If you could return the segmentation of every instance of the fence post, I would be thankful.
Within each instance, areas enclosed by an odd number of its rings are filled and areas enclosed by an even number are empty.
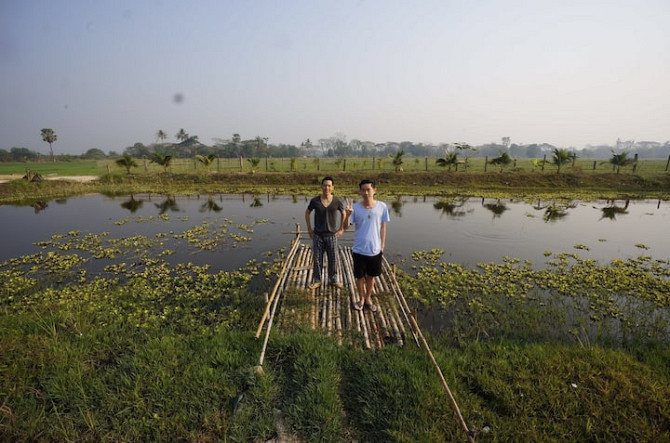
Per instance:
[[[546,160],[546,154],[544,154],[543,159],[541,170],[544,171]]]
[[[666,163],[665,172],[667,172],[669,168],[670,164],[670,156],[669,154],[668,161]]]
[[[428,171],[428,157],[425,157],[425,171]]]
[[[594,160],[593,163],[593,171],[597,170],[596,169],[597,161]]]
[[[485,156],[484,172],[487,172],[488,158],[488,156]]]
[[[635,153],[634,158],[633,169],[633,173],[635,173],[637,169],[638,163],[638,153]]]
[[[346,171],[346,163],[347,159],[345,157],[343,160],[343,171]]]

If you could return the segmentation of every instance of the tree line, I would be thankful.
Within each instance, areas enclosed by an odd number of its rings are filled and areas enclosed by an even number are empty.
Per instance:
[[[210,146],[200,142],[198,135],[190,135],[182,128],[175,136],[177,142],[166,142],[168,134],[160,129],[155,135],[155,142],[147,145],[139,142],[125,148],[120,154],[114,151],[106,153],[99,149],[93,148],[80,155],[63,154],[55,155],[53,151],[53,144],[57,139],[56,131],[45,127],[41,133],[43,140],[49,144],[50,160],[55,162],[56,156],[59,160],[119,158],[124,155],[136,158],[151,158],[156,155],[177,158],[193,158],[197,155],[208,157],[213,155],[219,158],[287,158],[310,157],[349,157],[394,156],[400,152],[411,157],[442,157],[467,147],[469,157],[498,157],[505,153],[515,159],[542,159],[546,154],[549,158],[556,149],[566,149],[581,159],[602,159],[610,157],[614,154],[626,153],[631,156],[636,155],[641,159],[664,159],[670,157],[670,140],[663,143],[649,141],[617,140],[614,145],[587,146],[581,149],[558,147],[548,143],[517,144],[512,142],[510,137],[502,137],[500,142],[494,142],[477,146],[471,146],[466,143],[441,143],[437,144],[419,143],[409,141],[376,143],[354,139],[349,140],[342,134],[313,141],[307,139],[298,146],[290,144],[272,144],[267,137],[256,136],[250,139],[243,139],[237,132],[229,139],[215,138]],[[26,148],[14,147],[8,151],[0,148],[0,162],[23,162],[40,161],[45,157],[41,154]]]

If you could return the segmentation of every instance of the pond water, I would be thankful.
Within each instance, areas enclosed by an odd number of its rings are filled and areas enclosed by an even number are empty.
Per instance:
[[[529,203],[521,201],[472,198],[446,200],[433,197],[402,197],[387,203],[392,218],[388,226],[387,257],[402,266],[410,262],[411,252],[418,250],[441,249],[445,251],[444,260],[471,267],[484,262],[501,262],[506,256],[531,261],[534,267],[543,267],[548,253],[575,252],[581,257],[606,263],[616,258],[631,258],[643,255],[666,260],[670,258],[670,205],[668,201],[648,200],[582,202],[545,200]],[[47,241],[54,235],[74,232],[78,235],[108,233],[107,238],[142,236],[162,239],[156,247],[176,250],[168,261],[211,265],[213,270],[237,270],[251,260],[266,261],[269,253],[288,247],[298,224],[304,229],[304,212],[310,196],[252,195],[177,196],[169,197],[154,194],[117,197],[93,195],[49,201],[35,206],[0,205],[0,261],[41,251],[36,242]],[[204,224],[218,233],[216,241],[210,243],[211,250],[200,247],[190,240],[200,234],[192,229]],[[351,229],[341,239],[341,244],[351,244],[354,235]]]

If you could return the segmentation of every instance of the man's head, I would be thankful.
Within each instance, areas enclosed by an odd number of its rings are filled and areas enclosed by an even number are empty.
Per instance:
[[[363,179],[359,184],[360,193],[363,198],[369,200],[373,198],[376,191],[375,183],[374,180],[368,179]]]
[[[370,179],[363,179],[359,184],[359,189],[362,189],[364,185],[370,185],[372,189],[376,189],[376,184],[374,180]]]
[[[333,178],[329,176],[327,176],[322,179],[321,183],[321,187],[323,195],[327,195],[331,193],[332,193],[334,187],[333,183]]]

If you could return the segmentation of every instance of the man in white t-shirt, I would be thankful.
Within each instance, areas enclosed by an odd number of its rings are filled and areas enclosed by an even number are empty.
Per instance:
[[[352,205],[347,203],[345,219],[342,226],[347,229],[350,224],[355,226],[355,233],[352,251],[354,270],[354,275],[359,295],[359,301],[353,305],[356,310],[367,308],[376,313],[377,308],[372,302],[372,296],[375,280],[382,272],[382,255],[385,248],[386,234],[386,224],[390,221],[388,209],[385,203],[375,200],[376,186],[374,180],[365,179],[360,182],[359,187],[362,201]]]

